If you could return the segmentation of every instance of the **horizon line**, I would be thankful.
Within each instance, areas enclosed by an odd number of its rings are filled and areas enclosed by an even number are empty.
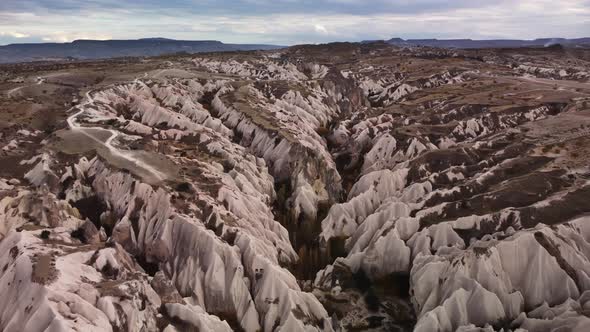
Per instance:
[[[430,38],[425,37],[419,38],[410,38],[394,37],[387,39],[371,39],[352,41],[339,41],[337,40],[319,43],[299,43],[288,45],[283,45],[268,43],[228,43],[221,40],[213,39],[178,39],[163,37],[124,38],[120,39],[116,38],[106,39],[77,39],[70,41],[63,42],[55,41],[32,42],[18,43],[0,44],[1,47],[16,45],[35,45],[52,44],[63,45],[86,41],[91,42],[127,41],[134,41],[189,42],[212,42],[221,43],[227,45],[252,45],[275,46],[288,47],[302,45],[321,45],[335,43],[351,43],[374,42],[395,40],[398,39],[404,41],[426,41],[430,40],[445,41],[458,41],[462,40],[471,41],[527,41],[550,40],[573,40],[586,39],[590,38],[590,37],[577,37],[573,38],[563,37],[542,37],[531,39],[507,38],[474,39],[472,38]]]

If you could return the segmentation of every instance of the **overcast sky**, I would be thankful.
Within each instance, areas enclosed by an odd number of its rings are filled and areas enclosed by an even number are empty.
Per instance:
[[[146,0],[142,1],[120,0],[0,0],[0,44],[31,42],[65,42],[77,39],[128,39],[158,37],[192,40],[211,39],[234,43],[264,43],[286,45],[335,41],[358,41],[367,39],[412,38],[471,38],[478,39],[507,38],[530,39],[544,37],[590,37],[590,0],[454,0],[207,0]]]

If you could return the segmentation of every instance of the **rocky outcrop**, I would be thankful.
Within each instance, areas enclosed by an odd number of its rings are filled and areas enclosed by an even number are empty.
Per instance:
[[[26,121],[0,128],[0,287],[6,300],[0,302],[0,329],[8,331],[68,330],[129,331],[311,331],[398,330],[407,331],[584,330],[587,326],[590,262],[588,143],[590,122],[584,60],[569,65],[550,50],[524,50],[516,55],[507,50],[442,50],[427,48],[396,48],[381,43],[341,44],[294,47],[276,52],[211,54],[197,58],[174,56],[125,63],[124,73],[92,85],[54,125],[43,132],[29,128]],[[8,85],[31,81],[25,77]]]

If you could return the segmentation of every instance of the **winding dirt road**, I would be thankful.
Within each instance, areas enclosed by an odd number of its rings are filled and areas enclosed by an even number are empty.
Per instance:
[[[84,102],[72,108],[71,110],[75,109],[79,109],[79,111],[67,118],[68,125],[72,131],[79,132],[101,145],[108,149],[112,155],[126,160],[135,166],[149,173],[159,181],[166,179],[166,175],[143,161],[137,158],[127,151],[120,150],[113,146],[112,143],[119,135],[118,131],[111,129],[107,129],[100,127],[86,127],[82,126],[76,122],[76,118],[86,111],[85,107],[94,102],[94,98],[92,96],[92,91],[88,91]],[[105,141],[103,141],[92,133],[92,131],[109,131],[112,135]]]

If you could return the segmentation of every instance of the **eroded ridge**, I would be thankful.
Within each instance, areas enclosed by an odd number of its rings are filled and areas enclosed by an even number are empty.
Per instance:
[[[75,330],[255,331],[412,330],[420,331],[581,330],[589,328],[590,270],[590,171],[587,157],[590,150],[589,53],[583,49],[446,50],[425,48],[399,48],[379,43],[300,46],[277,51],[180,56],[14,67],[1,87],[7,91],[0,103],[7,124],[0,127],[0,287],[7,300],[0,302],[0,329],[8,331]]]

